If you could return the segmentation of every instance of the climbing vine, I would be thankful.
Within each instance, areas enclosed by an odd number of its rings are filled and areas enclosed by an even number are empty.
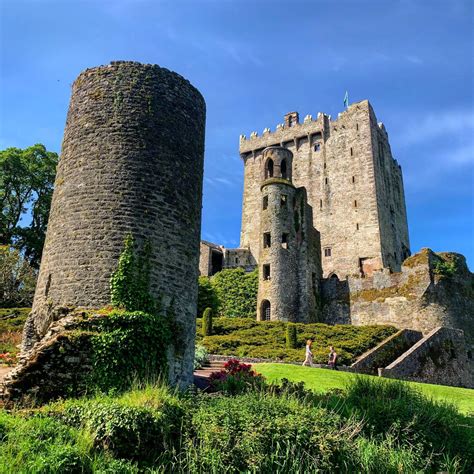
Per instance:
[[[132,235],[128,234],[124,243],[124,249],[119,259],[117,270],[113,273],[110,281],[111,297],[111,302],[113,306],[124,308],[128,311],[143,311],[151,313],[155,312],[157,308],[156,302],[149,293],[150,286],[151,262],[152,251],[150,241],[145,242],[142,252],[137,256],[135,249],[135,243]]]

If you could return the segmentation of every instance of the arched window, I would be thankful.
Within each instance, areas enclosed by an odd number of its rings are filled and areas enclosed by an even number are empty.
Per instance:
[[[272,159],[268,159],[266,165],[265,174],[265,178],[271,178],[273,177],[274,169],[274,164]]]
[[[267,300],[263,300],[261,304],[261,308],[260,317],[261,321],[270,321],[271,317],[271,305],[269,301]]]
[[[280,166],[281,173],[281,177],[286,179],[287,177],[287,169],[286,160],[282,160]]]

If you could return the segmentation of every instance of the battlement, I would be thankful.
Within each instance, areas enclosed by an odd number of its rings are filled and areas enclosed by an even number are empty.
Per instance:
[[[351,104],[347,110],[339,113],[337,119],[332,120],[331,116],[319,111],[315,120],[311,114],[306,115],[302,123],[299,122],[299,114],[296,112],[291,112],[285,115],[283,123],[277,124],[274,132],[269,128],[265,128],[261,136],[255,131],[251,132],[249,139],[244,134],[240,135],[240,153],[244,154],[271,146],[282,145],[288,142],[296,142],[301,138],[306,137],[316,139],[324,138],[330,127],[337,126],[340,120],[343,120],[355,110],[365,105],[369,109],[370,105],[367,99],[359,102]],[[385,130],[382,123],[380,129]]]

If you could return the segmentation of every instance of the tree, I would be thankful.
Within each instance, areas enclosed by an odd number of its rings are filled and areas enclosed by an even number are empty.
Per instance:
[[[17,249],[13,249],[8,246],[0,246],[0,307],[22,307],[31,306],[33,297],[36,280],[36,275],[34,270]]]
[[[0,245],[13,246],[23,252],[24,256],[34,268],[39,268],[49,213],[58,158],[57,154],[53,152],[48,152],[42,143],[25,149],[11,148],[0,151],[0,202],[2,209],[0,216]],[[26,226],[20,226],[22,219],[29,212],[32,221]]]

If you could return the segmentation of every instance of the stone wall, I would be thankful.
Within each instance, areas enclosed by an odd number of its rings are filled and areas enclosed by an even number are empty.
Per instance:
[[[406,329],[402,329],[386,339],[372,349],[360,356],[350,367],[356,372],[377,375],[379,369],[387,366],[397,358],[404,353],[418,341],[423,338],[421,332]]]
[[[180,343],[170,353],[170,382],[186,385],[192,381],[201,213],[205,116],[205,103],[199,91],[178,74],[157,66],[122,61],[84,71],[74,82],[55,185],[45,244],[32,313],[25,326],[23,349],[28,350],[44,336],[54,319],[54,307],[62,306],[102,307],[110,302],[109,279],[116,267],[126,234],[132,233],[139,247],[149,240],[152,248],[151,269],[151,293],[166,305],[173,301]]]
[[[324,303],[323,314],[324,322],[331,324],[350,324],[359,325],[384,324],[416,330],[426,334],[437,327],[444,326],[464,330],[468,345],[474,345],[474,282],[473,275],[468,269],[463,255],[451,253],[436,254],[427,248],[405,260],[401,272],[393,273],[386,271],[377,272],[371,278],[351,278],[341,281],[336,278],[325,279],[322,286]],[[453,272],[443,272],[442,268],[453,261]]]
[[[409,253],[408,231],[401,169],[391,155],[387,134],[383,126],[377,124],[375,115],[367,100],[352,105],[333,122],[326,114],[319,114],[315,121],[308,115],[302,124],[296,123],[296,114],[293,119],[294,126],[280,125],[275,132],[270,132],[268,128],[260,138],[253,132],[249,139],[241,137],[240,152],[245,165],[241,237],[241,247],[249,247],[255,259],[259,260],[259,217],[257,211],[260,204],[258,198],[264,148],[281,144],[293,152],[293,184],[297,187],[306,187],[308,202],[313,210],[313,225],[321,233],[322,259],[324,277],[334,273],[343,278],[348,275],[359,275],[362,269],[368,275],[384,266],[398,272],[402,261]]]
[[[474,363],[472,356],[466,345],[463,331],[443,327],[439,327],[432,330],[429,334],[387,367],[379,370],[381,376],[392,378],[438,384],[474,388]]]

